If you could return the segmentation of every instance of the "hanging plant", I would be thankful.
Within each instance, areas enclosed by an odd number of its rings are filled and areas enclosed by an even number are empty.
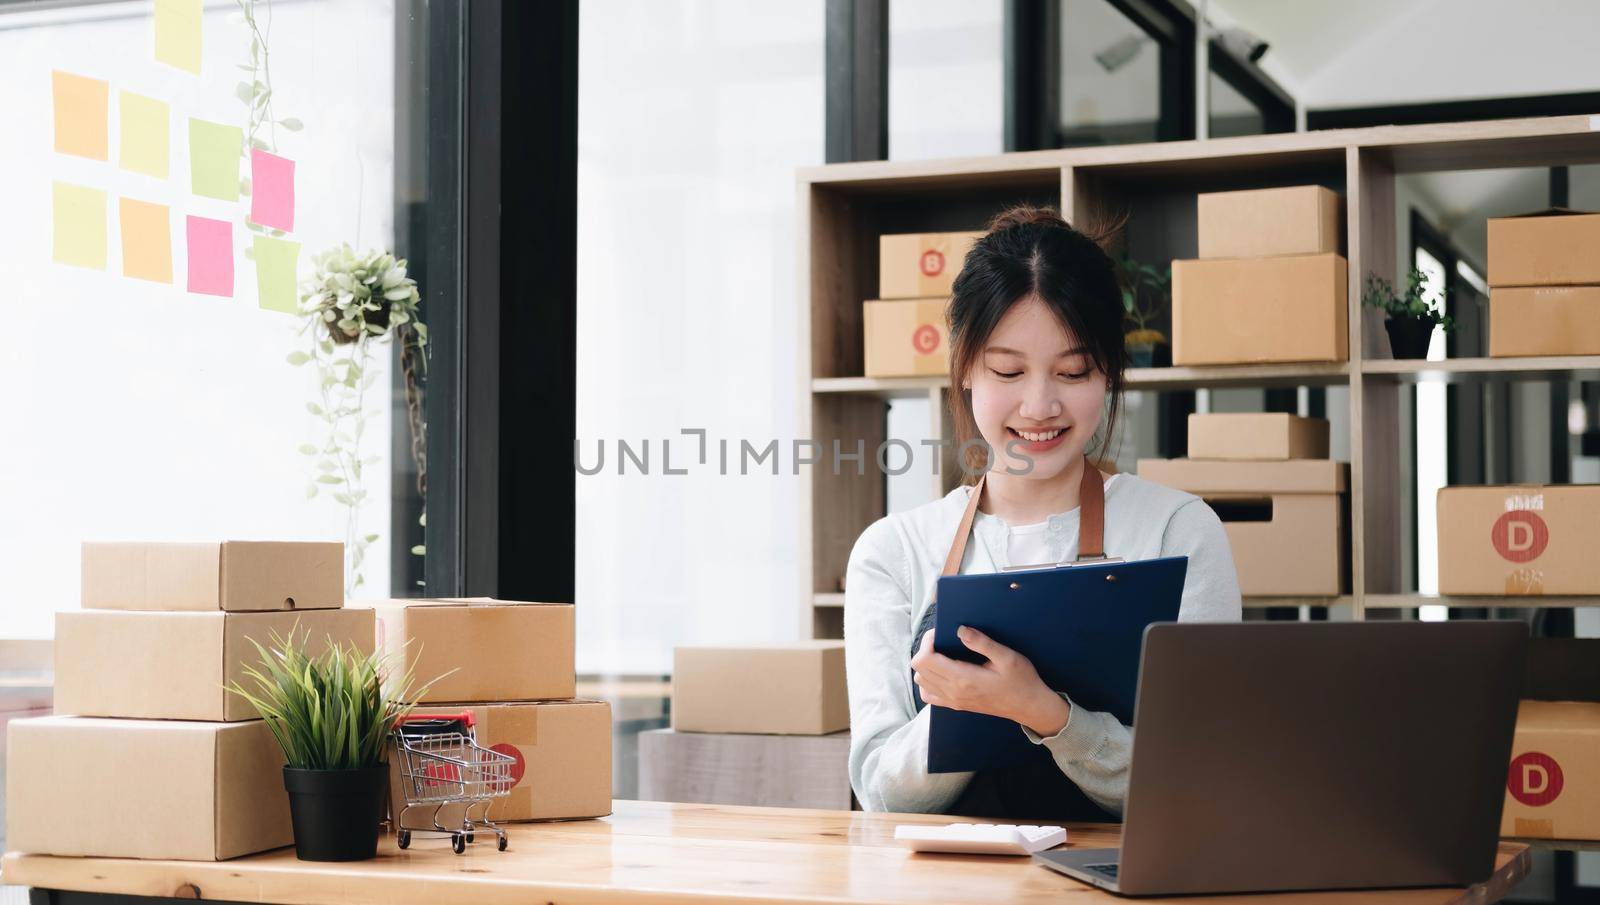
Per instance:
[[[301,334],[309,340],[308,348],[288,355],[291,365],[315,364],[319,377],[319,401],[307,403],[308,411],[322,420],[321,442],[301,444],[300,451],[313,460],[313,477],[306,490],[308,500],[326,493],[346,508],[346,594],[352,594],[365,583],[362,569],[367,549],[380,535],[359,532],[359,513],[367,498],[362,469],[380,460],[377,456],[362,456],[362,444],[371,413],[365,408],[365,395],[379,377],[370,371],[374,344],[400,343],[414,454],[421,439],[421,406],[414,363],[420,362],[425,373],[427,330],[419,316],[420,297],[415,281],[406,275],[406,261],[386,252],[355,253],[347,243],[316,257],[314,275],[302,285],[300,310],[305,319]]]

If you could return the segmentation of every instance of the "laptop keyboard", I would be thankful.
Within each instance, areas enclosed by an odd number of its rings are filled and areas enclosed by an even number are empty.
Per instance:
[[[1114,880],[1118,878],[1118,863],[1112,862],[1110,863],[1105,863],[1085,865],[1083,869],[1089,871],[1093,872]]]

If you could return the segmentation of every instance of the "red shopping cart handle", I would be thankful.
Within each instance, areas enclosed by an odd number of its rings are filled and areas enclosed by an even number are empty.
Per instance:
[[[394,729],[399,730],[405,727],[418,728],[432,728],[437,729],[459,722],[467,729],[472,729],[476,725],[471,710],[457,713],[433,714],[409,714],[396,720]]]

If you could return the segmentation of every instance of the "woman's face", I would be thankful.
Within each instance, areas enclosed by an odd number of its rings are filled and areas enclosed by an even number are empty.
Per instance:
[[[988,338],[967,376],[977,428],[993,450],[992,469],[1009,469],[1014,475],[1030,467],[1025,479],[1048,480],[1081,457],[1098,426],[1107,394],[1107,379],[1043,301],[1031,295],[1011,307]]]

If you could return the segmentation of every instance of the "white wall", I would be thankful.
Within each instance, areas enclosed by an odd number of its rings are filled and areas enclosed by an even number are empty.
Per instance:
[[[287,366],[284,356],[301,345],[297,318],[258,309],[253,266],[243,258],[243,205],[195,197],[188,188],[187,116],[244,124],[246,108],[233,96],[250,40],[243,26],[228,21],[232,3],[207,4],[202,72],[198,77],[154,62],[149,3],[118,3],[22,13],[0,11],[0,84],[5,84],[5,140],[0,141],[0,275],[0,320],[5,326],[0,375],[7,402],[0,451],[0,571],[6,578],[6,601],[0,608],[0,637],[43,638],[53,633],[53,612],[78,606],[80,542],[85,539],[343,539],[343,511],[325,498],[307,503],[308,462],[295,448],[315,437],[316,420],[304,409],[315,388],[311,371]],[[301,118],[306,131],[278,134],[280,151],[298,162],[295,240],[302,241],[301,275],[308,273],[311,253],[342,240],[384,245],[391,241],[393,99],[392,6],[380,0],[278,0],[272,34],[273,81],[278,115]],[[110,161],[102,162],[56,154],[52,142],[51,69],[109,80],[111,92]],[[109,193],[108,268],[97,272],[52,263],[51,182],[57,179],[102,189]],[[171,176],[165,180],[124,172],[117,167],[116,92],[123,87],[171,103]],[[174,285],[122,277],[116,196],[166,203],[172,210]],[[235,298],[186,293],[183,216],[188,213],[235,221]],[[367,444],[380,461],[368,469],[367,529],[386,536],[368,554],[367,594],[388,594],[388,380],[386,363],[369,400],[375,414]]]
[[[790,444],[798,424],[795,169],[824,161],[823,2],[754,5],[735,1],[591,0],[580,5],[577,425],[587,467],[605,442],[607,465],[601,474],[577,477],[576,590],[580,673],[669,673],[673,646],[686,643],[787,639],[798,634],[801,581],[796,561],[798,485],[785,452],[781,474],[719,474],[718,441]],[[651,444],[651,473],[617,474],[617,439]],[[706,429],[711,447],[706,465],[699,464],[696,441],[679,430]],[[687,476],[662,473],[662,440],[671,439],[673,468],[690,468]]]

